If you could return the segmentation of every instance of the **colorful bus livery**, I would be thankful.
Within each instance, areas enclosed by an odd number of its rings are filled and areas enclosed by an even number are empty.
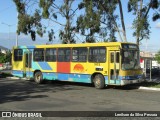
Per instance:
[[[142,80],[142,72],[140,67],[139,56],[139,50],[137,45],[132,43],[112,42],[106,43],[96,43],[74,44],[66,44],[46,45],[24,46],[13,47],[12,65],[12,69],[13,69],[12,73],[14,76],[21,77],[34,78],[36,83],[41,83],[47,80],[53,80],[68,81],[77,82],[90,83],[94,83],[96,88],[103,88],[107,85],[124,85],[141,82]]]

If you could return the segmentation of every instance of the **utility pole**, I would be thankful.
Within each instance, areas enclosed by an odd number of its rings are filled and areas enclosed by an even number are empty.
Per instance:
[[[9,38],[9,42],[10,40],[10,27],[14,26],[15,24],[10,25],[12,24],[8,24],[3,22],[0,24],[3,24],[7,26],[8,26],[9,30],[8,31],[9,36],[8,34]],[[18,44],[18,35],[16,31],[16,47]]]
[[[3,22],[0,24],[3,24],[7,26],[8,26],[9,30],[8,32],[9,36],[9,41],[10,39],[10,27],[14,26]]]
[[[18,35],[16,31],[16,46],[18,46]]]
[[[16,46],[18,46],[18,34],[16,29]],[[19,15],[17,11],[17,18],[18,20],[18,15]],[[16,24],[17,26],[17,30],[18,28],[18,23]]]

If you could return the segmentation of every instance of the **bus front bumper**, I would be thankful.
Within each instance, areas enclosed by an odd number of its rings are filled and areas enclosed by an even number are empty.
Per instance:
[[[131,84],[140,83],[144,81],[144,79],[138,79],[134,80],[121,80],[121,85],[124,86],[122,85],[127,85]]]

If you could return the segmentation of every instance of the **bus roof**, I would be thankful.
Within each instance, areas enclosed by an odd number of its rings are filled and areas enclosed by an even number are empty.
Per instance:
[[[125,42],[101,42],[97,43],[87,43],[73,44],[53,44],[45,45],[47,44],[40,45],[36,45],[22,46],[16,46],[18,47],[14,46],[13,49],[15,49],[24,48],[22,49],[27,48],[27,49],[30,48],[30,49],[37,48],[49,48],[64,47],[62,48],[71,47],[85,47],[94,46],[92,47],[99,46],[120,46],[122,44],[133,44],[137,45],[135,43]]]

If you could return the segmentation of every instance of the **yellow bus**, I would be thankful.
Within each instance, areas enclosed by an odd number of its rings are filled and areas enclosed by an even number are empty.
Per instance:
[[[96,86],[94,87],[101,89],[108,85],[118,85],[120,86],[134,83],[138,83],[142,81],[142,71],[140,67],[139,49],[137,45],[133,43],[115,42],[107,42],[103,43],[94,43],[72,44],[65,44],[43,45],[21,46],[13,47],[12,66],[12,72],[13,76],[21,77],[34,78],[36,83],[42,83],[46,80],[52,80],[69,81],[73,82],[92,83]]]

